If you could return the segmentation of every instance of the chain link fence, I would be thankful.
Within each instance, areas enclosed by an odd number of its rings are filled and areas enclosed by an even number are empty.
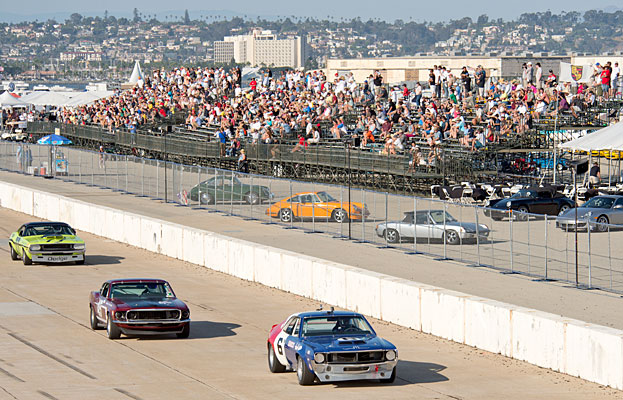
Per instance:
[[[573,229],[557,227],[556,217],[509,212],[501,217],[480,206],[420,197],[398,195],[344,186],[292,180],[168,162],[131,156],[100,153],[81,149],[32,145],[10,142],[0,142],[0,169],[28,174],[51,176],[63,180],[161,200],[195,209],[199,212],[216,212],[307,231],[325,233],[335,237],[400,249],[409,254],[427,254],[437,258],[461,261],[472,267],[485,266],[507,273],[519,273],[539,279],[563,281],[586,288],[596,288],[623,294],[623,246],[616,245],[623,239],[623,226],[585,221],[592,229],[583,229],[576,233]]]

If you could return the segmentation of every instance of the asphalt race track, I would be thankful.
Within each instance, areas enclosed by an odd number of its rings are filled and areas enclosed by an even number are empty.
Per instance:
[[[193,265],[84,233],[79,233],[87,242],[87,265],[35,265],[26,267],[20,262],[10,260],[6,238],[0,244],[0,399],[263,399],[296,398],[305,399],[328,398],[351,399],[473,399],[494,398],[517,399],[555,399],[620,398],[618,391],[510,359],[378,321],[371,321],[378,332],[398,346],[400,360],[397,381],[391,385],[363,382],[317,385],[310,387],[299,387],[294,373],[272,374],[267,369],[265,341],[269,328],[293,312],[315,308],[319,305],[303,298],[234,278]],[[190,305],[192,321],[190,339],[176,339],[174,335],[161,337],[107,339],[104,331],[92,331],[88,326],[88,294],[99,287],[104,280],[117,277],[157,277],[169,280],[178,296]],[[1,237],[7,238],[12,230],[32,217],[0,208]]]

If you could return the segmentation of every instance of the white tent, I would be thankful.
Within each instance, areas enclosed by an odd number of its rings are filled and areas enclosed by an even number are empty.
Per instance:
[[[85,92],[81,92],[67,101],[67,102],[62,105],[66,106],[80,106],[92,103],[100,99],[112,96],[115,93],[112,91],[89,91]]]
[[[29,106],[29,103],[22,100],[13,96],[7,91],[3,92],[5,93],[0,94],[0,108],[14,108],[21,107],[25,108]]]
[[[133,84],[137,84],[139,80],[139,79],[143,79],[143,74],[141,70],[140,65],[138,61],[136,61],[135,64],[133,71],[129,80],[128,83]]]
[[[70,96],[71,92],[67,92],[59,93],[61,92],[41,91],[36,91],[23,97],[24,101],[37,106],[59,106],[64,104],[70,100]]]
[[[578,151],[607,150],[623,150],[623,121],[592,133],[564,143],[559,146],[562,149]]]

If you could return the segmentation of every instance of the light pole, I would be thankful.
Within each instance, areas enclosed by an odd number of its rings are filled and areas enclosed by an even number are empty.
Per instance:
[[[168,126],[164,129],[161,128],[161,132],[163,133],[164,139],[164,197],[165,205],[168,201],[168,194],[167,167],[168,156],[167,149],[167,134]]]
[[[345,142],[346,146],[346,149],[348,161],[348,208],[349,210],[347,215],[349,216],[348,221],[348,239],[350,240],[352,239],[351,232],[351,219],[350,212],[352,208],[351,205],[351,166],[350,161],[351,143],[351,139],[349,139]],[[365,217],[362,209],[362,218]]]

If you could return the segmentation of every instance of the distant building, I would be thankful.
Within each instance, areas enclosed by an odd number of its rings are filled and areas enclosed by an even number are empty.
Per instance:
[[[263,66],[284,67],[301,68],[305,65],[306,51],[306,38],[299,36],[292,36],[281,38],[269,31],[264,31],[257,29],[248,35],[226,36],[223,41],[214,41],[214,61],[218,63],[229,63],[233,58],[237,63],[246,64],[253,66]]]
[[[84,60],[89,61],[102,61],[103,52],[98,51],[69,51],[65,52],[60,52],[60,60],[63,61]]]
[[[547,70],[552,69],[557,76],[560,72],[560,62],[582,65],[611,61],[623,65],[623,55],[553,55],[537,53],[533,54],[527,53],[526,54],[500,55],[478,55],[474,54],[449,56],[437,55],[418,55],[410,57],[401,57],[346,59],[328,59],[326,65],[326,76],[343,75],[351,72],[357,82],[362,82],[377,69],[382,75],[385,83],[394,84],[409,81],[417,81],[424,82],[428,80],[429,70],[435,65],[444,66],[452,72],[454,76],[460,76],[460,72],[463,66],[473,69],[480,65],[486,70],[487,76],[500,77],[521,77],[523,63],[531,62],[535,64],[540,61],[543,71],[543,77],[547,77]]]

